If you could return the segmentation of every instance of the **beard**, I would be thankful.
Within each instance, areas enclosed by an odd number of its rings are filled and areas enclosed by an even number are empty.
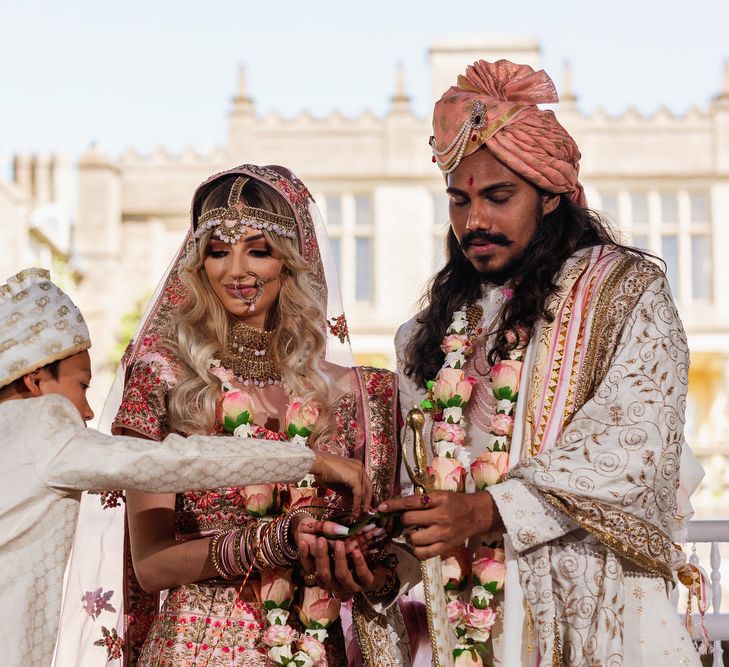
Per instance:
[[[476,230],[465,234],[460,240],[459,244],[465,257],[478,273],[482,283],[492,283],[500,285],[518,277],[530,249],[543,220],[541,205],[539,205],[536,217],[537,223],[534,236],[522,251],[506,260],[504,265],[496,269],[488,269],[489,258],[482,261],[469,258],[466,252],[471,244],[477,241],[481,241],[504,247],[508,247],[514,243],[505,234],[489,232],[484,230]]]

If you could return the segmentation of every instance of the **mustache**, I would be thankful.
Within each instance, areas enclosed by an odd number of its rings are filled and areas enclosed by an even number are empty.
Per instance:
[[[499,233],[492,233],[485,230],[473,230],[475,231],[467,232],[460,240],[460,245],[463,250],[465,250],[472,244],[477,241],[483,241],[497,245],[506,246],[512,245],[513,241],[503,234]]]

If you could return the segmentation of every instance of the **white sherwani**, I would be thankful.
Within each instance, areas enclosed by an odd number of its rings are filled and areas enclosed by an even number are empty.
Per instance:
[[[128,488],[155,493],[172,493],[199,487],[204,488],[298,480],[308,473],[315,454],[304,446],[267,441],[263,458],[260,441],[246,439],[196,436],[185,438],[172,434],[159,444],[128,437],[114,437],[86,428],[76,408],[59,394],[0,403],[0,468],[2,476],[0,491],[0,629],[3,667],[48,667],[51,662],[58,627],[64,570],[71,549],[81,495],[81,491]]]
[[[684,333],[663,274],[650,263],[627,258],[605,247],[579,252],[565,264],[557,281],[560,287],[549,307],[557,315],[553,323],[540,322],[527,349],[510,456],[510,471],[505,480],[490,489],[506,527],[507,572],[503,624],[494,629],[495,664],[653,667],[658,664],[699,665],[698,657],[668,595],[672,573],[672,536],[682,498],[679,477],[688,371],[688,350]],[[466,410],[469,446],[474,458],[486,448],[489,419],[494,413],[486,357],[491,341],[481,339],[465,370],[479,380]],[[401,406],[404,414],[425,395],[402,371],[402,355],[416,325],[415,318],[400,328],[396,338],[400,375]],[[488,287],[483,297],[485,329],[498,318],[503,298],[499,287]]]

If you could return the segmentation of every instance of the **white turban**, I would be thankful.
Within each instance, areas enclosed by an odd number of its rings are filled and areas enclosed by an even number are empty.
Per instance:
[[[5,285],[0,285],[0,387],[6,386],[18,378],[45,365],[88,349],[91,345],[88,329],[80,311],[66,294],[50,280],[49,271],[38,268],[28,268],[10,277]]]

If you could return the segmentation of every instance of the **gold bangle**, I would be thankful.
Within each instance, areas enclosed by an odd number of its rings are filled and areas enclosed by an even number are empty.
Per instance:
[[[220,563],[219,546],[219,541],[227,534],[224,532],[218,532],[212,539],[209,545],[209,555],[212,565],[218,576],[219,576],[223,579],[228,580],[235,578],[229,573],[227,573]]]

